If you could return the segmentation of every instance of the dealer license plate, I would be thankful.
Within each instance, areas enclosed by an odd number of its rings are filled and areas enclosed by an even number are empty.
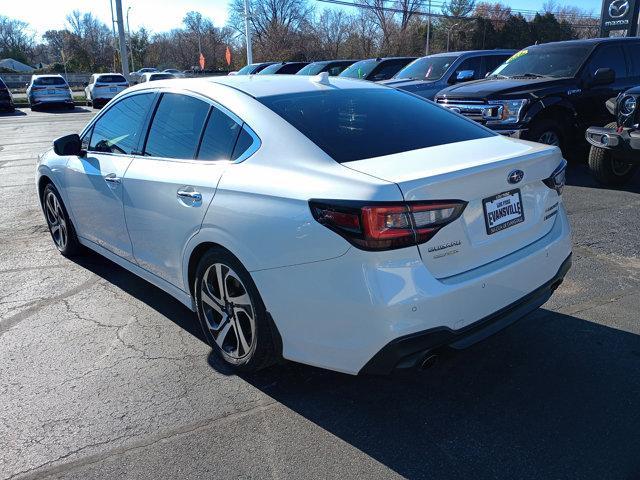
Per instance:
[[[524,222],[524,212],[522,202],[521,194],[519,189],[515,189],[484,199],[483,200],[483,207],[485,218],[486,232],[490,235],[520,223]]]

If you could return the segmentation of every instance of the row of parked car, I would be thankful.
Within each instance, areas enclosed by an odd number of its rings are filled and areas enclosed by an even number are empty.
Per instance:
[[[637,90],[629,90],[640,85],[640,38],[601,38],[534,45],[521,50],[488,50],[442,53],[419,58],[409,57],[391,57],[360,60],[330,60],[314,62],[263,62],[250,64],[229,75],[313,75],[322,74],[373,81],[435,101],[439,104],[504,135],[558,146],[567,157],[583,151],[585,133],[589,127],[596,126],[585,135],[591,146],[589,165],[596,178],[606,185],[623,185],[633,176],[639,163],[638,138]],[[70,88],[60,75],[34,76],[27,91],[31,107],[47,102],[72,104]],[[85,89],[87,104],[99,108],[128,86],[129,82],[120,73],[93,74]],[[183,72],[173,69],[161,71],[154,68],[143,68],[131,74],[132,81],[137,83],[186,76]],[[613,122],[612,115],[625,117]],[[631,131],[619,133],[620,126]],[[0,92],[0,108],[3,97]]]

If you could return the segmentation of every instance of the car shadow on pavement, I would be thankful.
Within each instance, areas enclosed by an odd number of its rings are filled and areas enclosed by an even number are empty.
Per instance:
[[[636,173],[632,179],[625,186],[619,187],[612,187],[604,186],[598,183],[591,174],[587,165],[585,164],[570,164],[567,171],[566,181],[567,185],[592,188],[597,189],[604,189],[624,191],[635,193],[640,193],[640,168]]]
[[[426,371],[408,371],[383,377],[346,375],[288,362],[241,378],[281,404],[406,478],[507,478],[530,479],[563,478],[598,479],[639,479],[640,472],[640,336],[552,311],[540,309],[509,328],[464,351],[443,352],[438,363]],[[203,342],[204,337],[191,311],[164,292],[100,256],[89,253],[75,260],[78,264],[105,279],[146,304]],[[225,366],[212,354],[209,359],[210,366],[222,375],[233,375],[233,371]]]
[[[539,310],[503,332],[466,350],[445,354],[442,360],[430,369],[382,377],[354,377],[293,364],[285,365],[242,378],[285,406],[406,478],[498,478],[541,479],[547,478],[640,479],[640,336],[546,310]]]
[[[49,113],[56,114],[63,114],[84,113],[91,112],[91,109],[76,105],[73,109],[69,109],[69,108],[63,105],[47,105],[43,106],[37,107],[36,111],[39,112]]]
[[[21,110],[16,108],[13,112],[0,111],[0,118],[5,117],[10,117],[25,116],[26,114],[25,112]]]
[[[195,320],[193,312],[165,292],[116,264],[96,253],[86,250],[84,254],[73,258],[75,263],[97,275],[149,306],[201,341],[207,343],[199,324]]]

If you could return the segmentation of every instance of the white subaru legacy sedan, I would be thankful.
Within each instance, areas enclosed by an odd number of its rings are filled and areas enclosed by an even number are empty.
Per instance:
[[[54,244],[65,257],[77,253],[82,244],[170,294],[195,311],[208,341],[224,361],[243,371],[255,371],[282,358],[352,374],[381,373],[423,365],[443,348],[464,348],[492,334],[542,305],[562,281],[571,264],[570,228],[561,196],[566,163],[558,148],[503,137],[459,115],[409,93],[359,80],[321,76],[236,76],[143,83],[120,94],[78,134],[62,137],[39,159],[36,184]]]

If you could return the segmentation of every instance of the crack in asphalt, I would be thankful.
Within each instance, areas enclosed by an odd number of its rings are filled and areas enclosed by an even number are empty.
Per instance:
[[[119,446],[105,452],[95,454],[60,464],[58,462],[88,449],[116,442],[123,439],[134,438],[138,435],[122,435],[112,439],[83,446],[38,466],[11,475],[7,480],[21,479],[28,480],[70,472],[79,468],[101,462],[110,458],[122,455],[132,451],[146,448],[178,436],[186,435],[218,426],[222,424],[256,414],[260,414],[280,405],[279,401],[261,402],[257,405],[247,409],[235,411],[218,417],[210,417],[191,424],[184,425],[148,436],[130,444]]]
[[[22,321],[30,317],[51,304],[73,296],[94,285],[100,281],[102,277],[96,276],[95,275],[75,287],[65,291],[58,295],[36,301],[29,307],[22,311],[12,316],[0,320],[0,338],[8,331]]]

